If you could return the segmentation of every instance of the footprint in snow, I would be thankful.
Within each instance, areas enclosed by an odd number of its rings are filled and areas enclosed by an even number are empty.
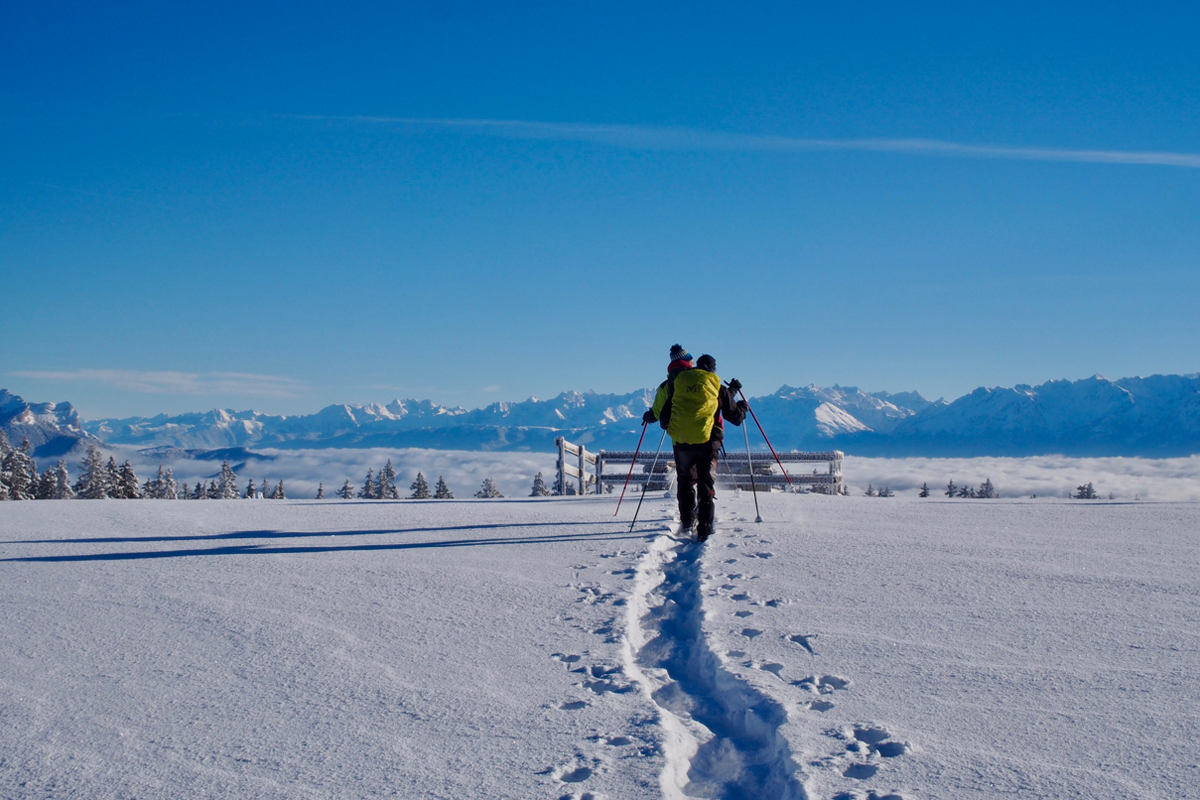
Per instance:
[[[762,631],[757,629],[751,628],[745,628],[740,632],[744,637],[752,639],[762,634]]]
[[[886,728],[869,725],[859,725],[854,727],[825,731],[826,735],[845,742],[845,758],[836,758],[833,763],[839,763],[842,776],[855,780],[866,780],[875,776],[880,770],[881,760],[902,756],[910,748],[907,743],[895,740]],[[895,794],[880,795],[873,791],[867,795],[867,800],[903,800],[902,796]],[[855,792],[843,792],[834,798],[853,798],[857,800],[863,796]]]
[[[815,694],[830,694],[835,691],[847,689],[851,684],[850,680],[839,676],[829,675],[822,676],[809,676],[793,683],[805,690]]]
[[[810,653],[810,655],[815,656],[815,652],[813,648],[810,640],[817,638],[817,634],[804,635],[797,634],[784,637],[794,643],[802,647]]]
[[[752,616],[754,612],[745,610],[741,610],[734,613],[734,616],[741,618]]]
[[[588,703],[585,701],[571,701],[560,704],[559,708],[562,710],[571,711],[580,710],[588,707]]]
[[[551,657],[565,664],[573,664],[581,660],[582,656],[575,654],[552,653]]]
[[[591,777],[593,773],[592,769],[585,766],[572,769],[564,766],[556,777],[560,781],[564,783],[581,783]]]

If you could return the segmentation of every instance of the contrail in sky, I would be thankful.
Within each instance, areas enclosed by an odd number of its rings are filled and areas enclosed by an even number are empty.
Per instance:
[[[297,115],[276,115],[287,119],[471,130],[512,139],[589,142],[636,150],[657,150],[759,152],[859,151],[935,156],[1086,163],[1100,163],[1200,168],[1200,154],[1153,151],[1091,150],[961,143],[932,139],[876,138],[839,139],[819,139],[782,136],[711,132],[688,128],[611,124],[558,123],[515,120],[411,118],[399,117]]]

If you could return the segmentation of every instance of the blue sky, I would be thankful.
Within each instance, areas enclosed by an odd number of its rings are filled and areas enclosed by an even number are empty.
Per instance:
[[[752,395],[810,382],[955,397],[981,385],[1200,370],[1200,13],[1193,4],[843,4],[673,5],[615,4],[175,4],[67,3],[7,8],[0,32],[0,260],[10,344],[0,358],[0,384],[32,400],[72,400],[89,418],[228,407],[301,414],[333,402],[385,402],[400,395],[471,407],[569,389],[628,392],[660,381],[671,343],[716,355],[722,375],[740,378]]]

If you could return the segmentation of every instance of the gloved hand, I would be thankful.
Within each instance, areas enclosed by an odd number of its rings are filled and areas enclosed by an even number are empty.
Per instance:
[[[747,401],[743,400],[738,400],[735,405],[743,414],[748,413],[749,407]]]
[[[654,413],[652,409],[648,409],[643,415],[642,420],[643,420],[643,424],[647,425],[656,422],[657,418]]]
[[[728,386],[731,393],[736,393],[740,391],[743,385],[737,379],[733,379],[728,382]]]

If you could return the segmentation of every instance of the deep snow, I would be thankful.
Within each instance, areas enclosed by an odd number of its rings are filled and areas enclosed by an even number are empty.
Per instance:
[[[991,798],[1200,798],[1194,731],[1200,716],[1200,504],[1046,500],[952,501],[760,495],[764,524],[756,524],[750,495],[725,492],[719,501],[721,532],[702,548],[673,538],[670,501],[649,497],[631,534],[629,498],[616,519],[613,498],[416,502],[184,502],[0,502],[0,718],[0,797],[32,797],[636,797]]]

